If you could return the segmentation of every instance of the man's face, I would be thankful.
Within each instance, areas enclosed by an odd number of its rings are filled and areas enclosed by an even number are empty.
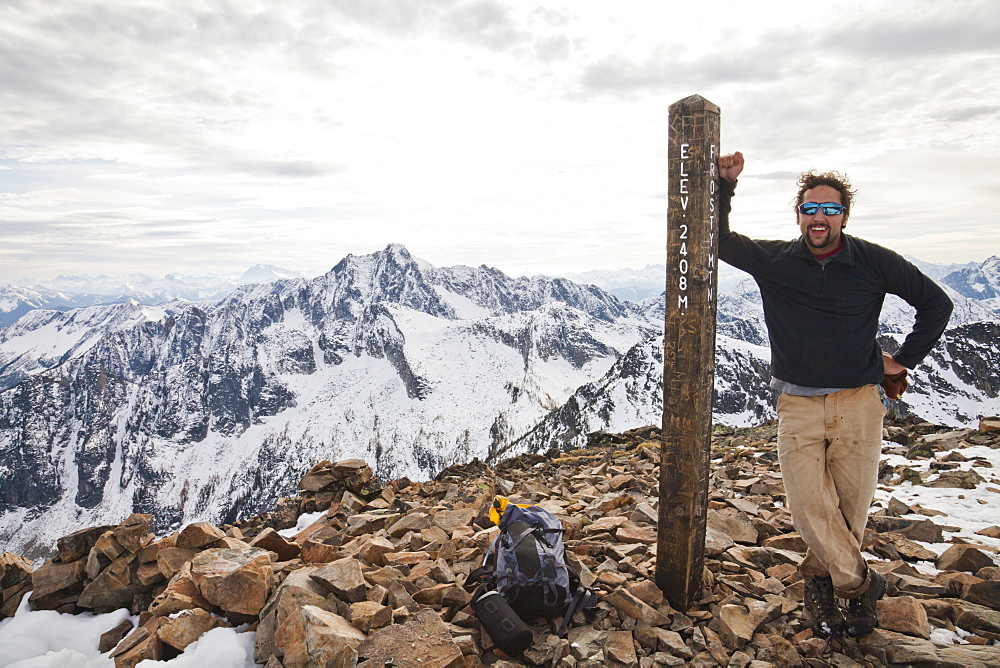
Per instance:
[[[820,208],[814,215],[797,214],[799,227],[805,241],[811,253],[819,255],[835,250],[840,242],[841,231],[844,226],[844,213],[831,216],[825,215]],[[821,185],[806,191],[803,195],[803,202],[825,203],[830,202],[842,204],[841,193],[835,188],[825,185]]]

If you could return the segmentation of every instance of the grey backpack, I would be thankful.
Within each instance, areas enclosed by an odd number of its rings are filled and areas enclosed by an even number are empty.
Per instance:
[[[563,635],[573,614],[578,611],[593,608],[597,601],[596,593],[587,587],[582,587],[577,572],[566,562],[562,523],[549,512],[535,505],[519,506],[502,497],[496,497],[490,516],[499,517],[500,534],[488,551],[482,567],[470,574],[466,587],[483,586],[485,590],[495,589],[522,619],[565,616],[558,635]]]

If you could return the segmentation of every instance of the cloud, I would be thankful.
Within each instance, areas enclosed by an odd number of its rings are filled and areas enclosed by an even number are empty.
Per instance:
[[[20,250],[39,261],[74,239],[81,263],[138,263],[170,270],[172,262],[228,264],[306,259],[309,265],[329,265],[342,253],[375,250],[395,241],[410,244],[434,263],[515,263],[527,270],[661,261],[662,196],[650,197],[666,183],[666,111],[671,101],[697,91],[722,108],[724,149],[747,152],[749,181],[740,195],[740,215],[757,222],[783,218],[798,172],[809,167],[847,170],[867,192],[896,193],[912,178],[921,186],[903,195],[929,208],[935,179],[950,182],[948,209],[967,224],[992,224],[995,210],[974,171],[999,150],[998,47],[989,41],[1000,3],[838,3],[791,14],[784,2],[727,3],[716,12],[647,3],[605,4],[548,0],[528,5],[511,0],[291,0],[279,3],[50,0],[44,3],[0,1],[0,221]],[[900,150],[915,155],[937,146],[964,160],[896,160]],[[914,177],[906,171],[916,164],[929,173]]]
[[[348,169],[343,166],[330,164],[312,160],[279,160],[258,161],[242,161],[234,160],[229,166],[237,172],[257,177],[292,178],[309,178],[329,176],[341,173]]]
[[[696,49],[692,43],[679,40],[663,42],[644,52],[626,54],[624,45],[618,50],[594,57],[580,69],[579,86],[587,91],[620,95],[682,89],[711,90],[729,85],[740,91],[773,89],[798,82],[811,82],[811,88],[792,88],[783,96],[824,98],[823,103],[850,98],[864,79],[885,80],[887,73],[894,79],[908,82],[926,80],[929,73],[970,68],[970,61],[948,60],[954,57],[980,55],[993,58],[997,49],[996,26],[1000,24],[1000,3],[979,3],[944,5],[934,11],[876,13],[862,20],[784,26],[756,31],[741,31],[738,39],[720,39],[705,48]],[[885,86],[884,94],[906,93],[907,86]],[[944,79],[941,84],[956,85],[967,77],[961,76]]]
[[[571,40],[564,34],[559,34],[554,36],[537,39],[534,43],[533,47],[534,55],[542,62],[549,63],[567,59],[571,53]]]
[[[581,82],[584,88],[599,91],[620,91],[664,87],[672,84],[670,73],[673,63],[672,59],[652,59],[639,63],[618,54],[612,54],[588,65],[582,73]]]
[[[762,179],[763,180],[789,181],[794,182],[800,176],[801,172],[787,171],[776,171],[774,172],[770,172],[750,175],[750,178]]]
[[[951,123],[960,123],[971,120],[1000,115],[1000,105],[970,105],[950,110],[944,110],[936,117],[940,120]]]
[[[660,89],[696,89],[705,90],[729,84],[737,84],[743,88],[776,82],[802,67],[801,53],[810,54],[809,44],[816,39],[810,35],[795,35],[783,29],[764,32],[736,43],[719,43],[696,49],[689,42],[679,41],[659,43],[645,53],[627,55],[621,50],[594,58],[581,69],[580,84],[583,89],[598,92],[625,93],[649,91]],[[806,61],[814,57],[807,54]]]
[[[482,46],[495,51],[503,51],[528,42],[531,37],[531,33],[520,27],[511,8],[497,0],[472,0],[456,6],[448,15],[448,26],[452,34],[470,43]]]
[[[846,22],[833,29],[817,31],[823,36],[818,45],[832,53],[843,52],[858,60],[878,59],[896,62],[972,53],[995,53],[997,46],[997,28],[1000,24],[1000,2],[951,2],[946,4],[924,6],[921,12],[901,11],[863,21]]]
[[[427,0],[418,3],[400,2],[396,0],[367,0],[363,3],[352,0],[332,0],[327,3],[313,3],[309,14],[313,20],[327,21],[326,12],[336,13],[342,18],[385,34],[400,36],[407,36],[437,21],[458,4],[455,0]]]

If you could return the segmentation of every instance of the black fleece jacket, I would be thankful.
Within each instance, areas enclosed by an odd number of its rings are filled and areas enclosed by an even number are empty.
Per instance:
[[[719,258],[753,276],[760,289],[771,348],[773,377],[805,387],[854,387],[881,382],[883,375],[881,351],[876,339],[880,313],[886,293],[896,294],[917,309],[915,324],[894,358],[905,367],[914,368],[934,346],[948,322],[953,304],[941,288],[898,254],[883,247],[842,233],[843,249],[823,265],[813,258],[802,237],[793,241],[754,240],[729,230],[729,215],[736,184],[720,179],[720,223]]]

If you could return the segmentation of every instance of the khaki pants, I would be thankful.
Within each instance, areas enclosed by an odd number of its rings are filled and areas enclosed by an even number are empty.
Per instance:
[[[882,439],[882,423],[885,412],[876,384],[811,397],[780,394],[778,401],[778,454],[788,505],[793,517],[793,524],[809,548],[799,570],[805,578],[830,575],[839,598],[852,598],[860,595],[868,587],[867,567],[859,549],[876,485]]]

